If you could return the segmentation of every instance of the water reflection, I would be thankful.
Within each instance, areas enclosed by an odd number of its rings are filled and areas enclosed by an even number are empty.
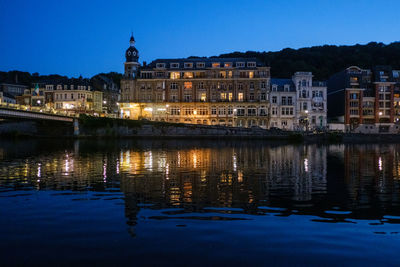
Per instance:
[[[67,141],[63,144],[39,141],[0,142],[0,196],[8,192],[22,190],[92,191],[105,193],[96,195],[96,199],[101,198],[123,200],[128,225],[134,226],[138,219],[138,212],[144,207],[155,210],[162,210],[161,214],[149,218],[158,220],[171,218],[228,220],[245,219],[247,215],[266,215],[289,216],[293,214],[318,216],[312,220],[323,222],[353,222],[359,219],[377,220],[379,224],[400,222],[399,197],[400,145],[295,145],[258,142],[216,141],[212,142],[174,141],[142,141]]]

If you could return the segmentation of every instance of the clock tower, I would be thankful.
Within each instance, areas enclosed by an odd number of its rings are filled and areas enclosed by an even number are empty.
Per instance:
[[[139,57],[139,53],[137,49],[135,47],[135,40],[132,33],[130,40],[130,47],[127,49],[125,54],[126,60],[124,64],[125,66],[125,70],[124,75],[126,79],[135,79],[138,71],[139,65],[140,65],[138,61]]]

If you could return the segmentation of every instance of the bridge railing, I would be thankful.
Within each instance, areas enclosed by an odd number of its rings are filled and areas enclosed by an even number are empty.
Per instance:
[[[2,107],[4,108],[17,110],[24,111],[28,111],[41,113],[53,115],[57,115],[71,117],[79,117],[79,114],[73,113],[75,112],[70,112],[62,110],[56,110],[51,108],[45,107],[36,107],[24,105],[8,103],[0,103],[0,108]]]

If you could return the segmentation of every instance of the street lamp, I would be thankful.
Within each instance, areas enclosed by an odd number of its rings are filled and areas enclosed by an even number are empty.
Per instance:
[[[379,113],[379,116],[382,116],[383,114],[381,110]]]

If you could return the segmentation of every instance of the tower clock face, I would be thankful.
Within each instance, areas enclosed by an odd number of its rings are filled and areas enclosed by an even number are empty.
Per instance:
[[[128,50],[128,56],[132,55],[131,54],[130,50],[129,52]]]
[[[133,55],[134,56],[136,56],[136,52],[134,50]]]

